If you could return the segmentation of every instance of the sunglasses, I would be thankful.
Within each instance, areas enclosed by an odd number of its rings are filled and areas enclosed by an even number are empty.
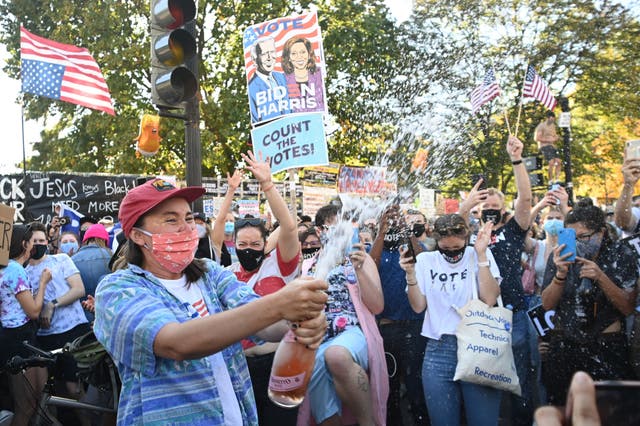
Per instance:
[[[258,218],[240,218],[242,219],[237,219],[235,222],[235,229],[237,230],[242,228],[246,226],[260,227],[263,223],[262,219]]]
[[[467,228],[462,225],[457,225],[450,227],[441,227],[443,228],[438,227],[434,229],[434,233],[441,238],[448,236],[464,237],[467,233]]]

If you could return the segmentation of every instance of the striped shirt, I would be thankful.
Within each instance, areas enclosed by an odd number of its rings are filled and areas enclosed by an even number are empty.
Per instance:
[[[158,357],[153,353],[153,342],[160,329],[167,324],[191,320],[191,312],[161,285],[156,277],[141,268],[130,264],[128,269],[118,271],[105,277],[100,283],[96,292],[96,317],[94,327],[94,333],[116,362],[122,383],[118,412],[118,425],[225,425],[221,400],[208,357],[197,359],[180,361]],[[203,278],[193,285],[199,286],[208,309],[212,315],[250,302],[259,297],[249,288],[237,280],[233,274],[207,259],[208,269]],[[222,351],[240,407],[244,425],[257,425],[258,421],[249,373],[240,343],[235,343]]]

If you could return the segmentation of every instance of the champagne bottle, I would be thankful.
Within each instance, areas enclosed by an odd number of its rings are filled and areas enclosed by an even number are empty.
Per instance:
[[[280,343],[274,357],[268,388],[268,395],[272,402],[280,407],[289,408],[294,408],[301,404],[304,399],[314,366],[316,350],[310,349],[296,341],[294,332],[289,330]]]

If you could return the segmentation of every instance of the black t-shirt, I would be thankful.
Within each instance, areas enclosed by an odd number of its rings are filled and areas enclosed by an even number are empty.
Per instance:
[[[579,341],[586,341],[599,334],[610,325],[619,320],[624,323],[625,316],[614,307],[597,283],[587,282],[583,284],[583,280],[579,276],[580,264],[576,262],[570,265],[561,298],[555,309],[554,324],[557,330],[562,330],[566,336]],[[604,242],[597,259],[596,263],[608,278],[612,280],[618,287],[630,290],[635,286],[638,275],[637,262],[632,248],[622,242]],[[557,269],[551,255],[545,271],[543,283],[543,290],[550,286]],[[583,289],[579,286],[590,284],[591,294],[585,295]]]
[[[497,230],[492,231],[491,240],[489,247],[499,269],[502,280],[500,284],[500,290],[504,306],[510,305],[514,312],[526,310],[527,306],[524,299],[524,293],[521,279],[523,271],[520,259],[528,229],[522,229],[515,219],[511,218],[508,222]],[[475,234],[473,240],[475,243]]]

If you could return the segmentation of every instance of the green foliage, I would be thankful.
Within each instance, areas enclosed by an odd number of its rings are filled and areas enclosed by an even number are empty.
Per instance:
[[[611,150],[596,155],[590,143],[606,131],[609,136],[621,120],[637,116],[640,92],[639,23],[621,4],[585,0],[529,1],[416,0],[413,17],[403,24],[394,24],[383,1],[322,0],[315,2],[322,30],[327,71],[328,123],[330,160],[338,163],[384,165],[398,176],[399,185],[415,189],[417,182],[452,193],[468,189],[468,175],[484,171],[491,185],[513,193],[512,170],[504,148],[508,136],[505,113],[513,131],[520,116],[518,135],[525,143],[525,156],[537,153],[532,133],[544,115],[544,108],[536,102],[525,104],[520,115],[518,109],[525,66],[531,62],[555,93],[570,98],[572,109],[572,154],[575,176],[591,165],[619,154]],[[89,48],[101,67],[115,101],[116,117],[40,97],[24,95],[27,118],[42,118],[55,125],[45,131],[29,166],[33,169],[85,172],[185,174],[184,124],[178,120],[162,119],[162,145],[156,157],[136,159],[133,152],[141,114],[151,112],[149,74],[149,1],[72,1],[0,0],[0,38],[12,56],[4,68],[13,78],[19,78],[19,24],[41,36]],[[234,168],[240,153],[249,149],[250,123],[241,33],[249,25],[310,9],[311,1],[199,1],[198,32],[202,158],[203,176],[225,175]],[[502,96],[471,117],[467,96],[493,64],[502,88]],[[427,170],[412,173],[409,166],[418,148],[429,148]]]

